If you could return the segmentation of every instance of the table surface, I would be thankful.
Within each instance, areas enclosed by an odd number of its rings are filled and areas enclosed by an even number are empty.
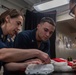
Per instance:
[[[76,75],[76,72],[71,72],[63,73],[64,72],[60,73],[60,72],[57,73],[58,72],[50,74],[48,75]]]
[[[59,73],[52,73],[47,75],[76,75],[76,72],[71,72],[69,73],[70,72],[66,73],[61,72],[63,73],[57,72]],[[35,75],[44,75],[42,74],[32,74]],[[28,73],[28,75],[29,75],[29,74]]]

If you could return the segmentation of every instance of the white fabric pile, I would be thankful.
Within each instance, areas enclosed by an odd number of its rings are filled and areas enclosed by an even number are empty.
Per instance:
[[[52,59],[50,64],[32,64],[28,65],[28,66],[25,71],[25,72],[27,75],[34,74],[41,74],[46,75],[52,73],[54,71],[62,72],[66,72],[73,71],[72,67],[68,65],[67,60],[60,58],[56,58],[58,59],[53,60]],[[57,61],[56,62],[56,60],[57,60]]]
[[[52,73],[54,70],[54,66],[51,64],[45,64],[47,65],[41,64],[31,64],[26,68],[25,72],[27,75],[32,74],[42,74],[46,75]]]
[[[53,62],[54,68],[54,70],[57,71],[62,72],[73,71],[72,67],[67,65],[67,62],[55,62],[54,64]]]
[[[73,71],[72,67],[68,65],[67,61],[64,61],[58,62],[54,60],[51,60],[51,64],[52,63],[54,67],[54,71],[61,72],[68,72]]]

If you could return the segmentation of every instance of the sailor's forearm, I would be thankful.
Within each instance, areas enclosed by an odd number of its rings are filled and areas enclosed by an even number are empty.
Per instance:
[[[4,48],[0,50],[0,60],[7,61],[5,62],[15,61],[19,61],[23,60],[34,57],[38,56],[38,51],[33,49],[25,50],[21,49],[9,48]]]

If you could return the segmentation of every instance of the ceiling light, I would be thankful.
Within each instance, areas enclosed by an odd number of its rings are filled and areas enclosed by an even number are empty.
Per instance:
[[[44,2],[46,3],[36,4],[33,6],[35,10],[40,11],[42,11],[54,8],[68,4],[70,2],[67,0],[51,0],[53,1]]]

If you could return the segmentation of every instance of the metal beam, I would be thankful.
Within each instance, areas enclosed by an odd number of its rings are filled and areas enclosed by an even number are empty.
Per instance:
[[[34,3],[32,0],[24,0],[25,2],[32,6]]]

